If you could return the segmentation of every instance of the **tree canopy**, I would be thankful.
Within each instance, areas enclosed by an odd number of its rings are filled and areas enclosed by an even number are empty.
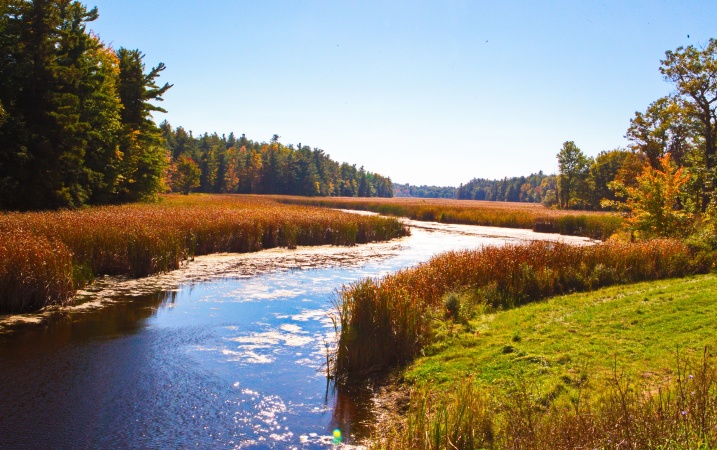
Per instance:
[[[666,80],[674,83],[678,98],[682,101],[684,106],[680,112],[683,116],[673,114],[673,121],[682,120],[686,127],[691,123],[697,125],[693,127],[694,137],[704,171],[704,178],[701,184],[701,211],[706,211],[711,201],[717,179],[715,172],[717,144],[717,41],[713,37],[704,48],[700,49],[693,46],[679,47],[674,51],[667,51],[665,59],[661,61],[660,70]]]
[[[401,184],[393,183],[393,195],[396,197],[406,197],[429,198],[446,198],[451,199],[456,198],[456,188],[452,186],[432,186],[424,185],[418,186],[407,184]]]
[[[522,202],[534,202],[538,203],[543,201],[549,193],[555,191],[555,176],[544,174],[541,170],[540,172],[526,176],[506,178],[499,180],[493,180],[476,178],[464,184],[461,184],[456,191],[456,199],[495,201]]]

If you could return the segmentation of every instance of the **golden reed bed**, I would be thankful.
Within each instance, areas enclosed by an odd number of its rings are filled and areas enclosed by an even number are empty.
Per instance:
[[[347,245],[386,240],[407,234],[407,230],[396,219],[358,215],[305,206],[279,204],[274,200],[263,196],[208,195],[185,196],[169,195],[156,204],[137,204],[62,211],[0,214],[0,311],[25,311],[37,309],[50,304],[66,303],[78,289],[98,274],[126,275],[137,277],[178,268],[181,262],[197,255],[219,252],[250,252],[273,247],[294,247],[300,245]]]
[[[414,220],[433,221],[447,223],[530,229],[539,232],[547,232],[582,236],[598,239],[605,239],[620,229],[623,217],[615,213],[550,209],[534,203],[500,202],[465,200],[401,198],[349,198],[345,197],[327,198],[315,198],[284,196],[275,199],[284,203],[364,210],[383,214],[410,218]]]

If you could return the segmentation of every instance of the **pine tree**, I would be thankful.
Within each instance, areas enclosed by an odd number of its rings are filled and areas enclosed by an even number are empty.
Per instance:
[[[119,94],[123,108],[121,115],[123,131],[121,139],[122,163],[120,167],[120,180],[119,187],[121,199],[131,201],[150,198],[163,190],[163,173],[168,162],[166,153],[162,145],[161,131],[152,120],[151,112],[167,112],[162,108],[149,102],[154,101],[162,101],[162,95],[172,86],[168,83],[159,88],[155,80],[166,67],[162,62],[145,74],[144,55],[138,50],[128,50],[121,47],[117,52],[119,63]]]
[[[33,1],[2,2],[2,40],[0,44],[0,100],[7,110],[8,119],[0,130],[0,206],[23,209],[74,206],[84,203],[91,194],[85,169],[86,147],[92,125],[88,122],[89,114],[83,114],[82,106],[89,93],[97,89],[97,81],[88,77],[87,53],[98,50],[100,43],[85,31],[85,23],[97,19],[97,9],[87,10],[81,3],[67,0],[37,0]]]

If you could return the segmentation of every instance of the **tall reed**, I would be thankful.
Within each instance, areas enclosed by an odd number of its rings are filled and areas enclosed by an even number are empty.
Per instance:
[[[0,312],[37,309],[51,303],[63,303],[82,285],[98,274],[124,275],[138,277],[178,268],[182,262],[194,256],[218,252],[250,252],[273,247],[295,247],[301,245],[347,245],[386,240],[407,234],[408,230],[395,219],[360,215],[303,206],[287,205],[259,196],[166,196],[161,203],[103,207],[69,211],[0,214],[0,229],[3,244],[0,248],[0,258],[4,282],[0,287]],[[55,269],[57,276],[48,275]]]
[[[60,242],[43,236],[37,236],[25,230],[20,229],[12,232],[0,231],[0,299],[4,300],[5,310],[21,311],[53,303],[65,303],[73,296],[74,290],[72,255],[67,246]]]
[[[693,262],[688,247],[677,240],[655,240],[636,243],[608,242],[590,246],[578,246],[538,241],[527,244],[450,252],[436,256],[426,263],[377,279],[366,279],[344,287],[336,300],[338,343],[335,367],[337,379],[344,380],[361,378],[373,372],[408,362],[416,356],[429,338],[431,317],[442,309],[444,296],[454,292],[468,292],[479,302],[501,308],[511,307],[559,294],[593,289],[609,285],[681,276],[708,269]]]

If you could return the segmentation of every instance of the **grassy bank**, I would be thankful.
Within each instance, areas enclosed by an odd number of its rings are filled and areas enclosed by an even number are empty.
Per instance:
[[[563,296],[509,310],[479,313],[464,321],[436,319],[433,343],[425,348],[426,355],[407,368],[404,379],[413,387],[407,410],[392,422],[381,425],[382,432],[374,437],[374,447],[402,449],[472,448],[540,449],[547,448],[670,448],[715,448],[717,444],[717,359],[714,326],[717,315],[717,276],[711,275],[655,281],[601,289],[594,292]]]
[[[166,196],[158,204],[139,204],[68,211],[0,214],[0,311],[25,311],[68,301],[77,289],[99,274],[127,275],[137,277],[178,268],[181,262],[196,255],[218,252],[250,252],[273,247],[295,247],[299,245],[348,245],[385,240],[407,234],[407,230],[395,219],[355,215],[319,208],[280,204],[273,200],[258,196]]]
[[[539,242],[448,253],[436,256],[426,263],[377,279],[362,280],[343,289],[336,302],[337,324],[340,331],[335,367],[338,379],[362,378],[371,373],[409,362],[432,340],[432,322],[434,317],[443,313],[462,318],[476,307],[510,308],[559,294],[596,289],[603,286],[682,276],[707,270],[711,262],[693,258],[690,251],[683,243],[673,240],[656,240],[630,244],[613,242],[581,247],[555,243]]]
[[[278,201],[289,203],[347,209],[365,210],[382,214],[409,218],[414,220],[461,224],[530,229],[540,232],[546,232],[589,237],[597,239],[605,239],[617,231],[622,223],[622,217],[613,213],[577,211],[550,209],[533,203],[498,202],[463,200],[396,198],[387,199],[381,198],[318,198],[296,197],[277,197]]]

